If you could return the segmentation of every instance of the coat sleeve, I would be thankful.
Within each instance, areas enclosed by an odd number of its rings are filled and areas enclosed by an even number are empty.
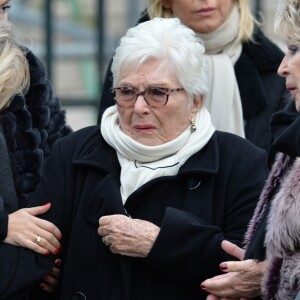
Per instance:
[[[223,239],[229,240],[241,246],[248,223],[251,217],[267,175],[266,152],[256,150],[256,152],[240,153],[226,169],[227,179],[222,176],[224,183],[226,187],[221,197],[223,204],[218,202],[217,211],[213,211],[214,216],[221,220],[221,225],[217,226],[212,223],[208,224],[203,220],[189,212],[186,212],[176,208],[167,207],[160,232],[145,262],[155,268],[160,272],[166,273],[175,278],[194,284],[198,285],[204,280],[220,273],[219,264],[224,261],[234,259],[225,254],[220,245]],[[220,192],[217,185],[214,193]]]
[[[5,299],[8,297],[18,295],[29,290],[34,286],[38,284],[45,275],[49,273],[53,266],[56,255],[41,255],[22,247],[18,247],[0,243],[0,300]],[[64,179],[65,165],[60,158],[60,146],[58,140],[53,146],[52,154],[48,158],[45,163],[44,172],[42,179],[31,199],[29,206],[42,205],[50,201],[52,205],[48,212],[41,217],[55,224],[61,231],[63,224],[63,219],[62,217],[64,201]]]

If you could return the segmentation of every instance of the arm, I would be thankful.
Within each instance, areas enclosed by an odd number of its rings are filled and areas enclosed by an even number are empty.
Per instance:
[[[21,293],[33,286],[39,285],[44,276],[51,273],[56,257],[55,255],[43,255],[37,254],[30,250],[20,247],[0,243],[0,299],[4,299],[7,297]],[[31,199],[31,206],[41,205],[41,199],[47,202],[52,201],[51,208],[48,212],[43,215],[46,220],[51,222],[61,229],[63,228],[63,221],[64,189],[64,170],[66,170],[65,164],[60,160],[60,147],[58,142],[53,147],[53,153],[48,159],[45,164],[45,170],[41,181]]]
[[[209,300],[217,300],[223,298],[254,298],[261,295],[261,282],[266,266],[266,261],[258,262],[250,259],[243,261],[231,261],[220,263],[220,269],[226,273],[206,280],[201,283],[201,288],[211,294]],[[237,246],[227,241],[223,241],[222,246],[223,250],[230,255],[241,260],[244,258],[245,251]]]

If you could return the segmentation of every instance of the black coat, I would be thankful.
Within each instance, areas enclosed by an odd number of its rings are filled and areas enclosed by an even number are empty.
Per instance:
[[[287,97],[285,85],[285,79],[280,77],[277,73],[278,68],[284,55],[280,49],[264,35],[262,31],[256,28],[253,38],[254,42],[251,41],[243,44],[242,52],[240,57],[234,67],[242,102],[243,115],[245,122],[245,137],[257,146],[267,151],[269,158],[269,167],[273,161],[275,155],[271,150],[272,138],[269,124],[271,115],[284,107],[287,101]],[[112,74],[110,70],[111,62],[110,62],[104,82],[100,101],[98,122],[99,124],[103,113],[107,108],[115,103],[110,89],[112,88]],[[148,14],[139,19],[139,23],[149,20]]]
[[[18,200],[18,207],[13,207],[16,210],[21,207],[28,205],[30,195],[35,189],[41,178],[42,171],[44,160],[50,153],[50,148],[56,140],[71,133],[71,129],[66,125],[65,118],[65,112],[61,109],[59,99],[53,96],[51,85],[46,75],[45,69],[41,62],[32,52],[28,51],[26,55],[29,64],[30,80],[30,84],[29,89],[25,95],[18,95],[14,96],[9,107],[0,113],[0,121],[3,129],[8,151],[14,183]],[[6,266],[9,270],[13,270],[18,263],[14,256],[19,250],[13,247],[7,253],[0,257],[0,268],[3,268],[3,275],[1,275],[1,285],[5,286],[11,277],[6,277]],[[13,211],[0,211],[0,236],[5,238],[7,230],[7,214]],[[6,207],[3,203],[3,198],[0,196],[0,207]],[[29,260],[25,262],[30,270],[31,260]],[[16,280],[23,274],[14,274]],[[35,283],[39,287],[40,280]],[[6,245],[2,245],[6,249],[8,249]],[[2,293],[0,290],[0,299]],[[22,299],[18,297],[13,299]]]
[[[28,204],[29,193],[33,192],[40,179],[44,160],[50,153],[50,149],[55,140],[71,133],[70,127],[66,126],[65,117],[65,111],[61,110],[59,99],[52,95],[52,89],[49,80],[47,79],[45,69],[41,62],[32,52],[28,51],[26,57],[28,61],[30,74],[30,84],[29,89],[25,95],[17,95],[11,100],[11,104],[7,109],[0,113],[0,121],[3,127],[5,137],[9,154],[14,181],[20,207],[23,207]]]
[[[180,169],[177,175],[152,180],[135,191],[128,199],[124,208],[120,193],[120,167],[115,150],[104,141],[100,134],[99,127],[88,127],[58,141],[53,145],[53,153],[47,161],[44,176],[32,200],[32,206],[42,202],[52,202],[52,207],[45,217],[60,228],[64,237],[62,247],[62,272],[60,278],[60,296],[54,296],[54,300],[85,299],[119,299],[137,300],[144,299],[205,299],[206,295],[201,291],[199,284],[205,279],[219,273],[219,262],[229,259],[219,246],[224,238],[240,244],[267,174],[266,157],[265,152],[243,139],[227,133],[216,132],[206,146],[187,161]],[[104,215],[117,214],[125,215],[126,211],[131,217],[147,220],[158,225],[161,229],[157,239],[147,258],[134,258],[112,254],[102,241],[97,232],[99,218]],[[0,299],[4,299],[12,290],[28,285],[34,278],[39,278],[43,269],[45,275],[51,267],[52,257],[48,258],[23,249],[19,249],[6,245],[0,245],[0,252],[11,251],[12,255],[8,262],[0,265]],[[9,281],[2,283],[3,269]],[[16,272],[21,275],[19,281],[12,275]],[[27,275],[22,278],[24,266]],[[13,265],[8,267],[9,262]]]

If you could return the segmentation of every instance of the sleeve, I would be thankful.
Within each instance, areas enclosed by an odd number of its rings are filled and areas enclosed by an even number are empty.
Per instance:
[[[2,241],[6,238],[7,234],[8,224],[8,214],[3,211],[0,211],[0,241]]]
[[[241,246],[248,223],[252,215],[260,193],[267,175],[267,160],[265,151],[259,151],[259,153],[255,152],[246,156],[245,152],[232,159],[232,166],[224,164],[231,170],[224,171],[227,177],[221,176],[223,182],[219,190],[216,184],[213,193],[221,193],[219,202],[212,204],[214,208],[213,212],[207,211],[207,214],[212,214],[213,221],[209,223],[190,212],[186,212],[176,208],[167,207],[160,232],[147,258],[145,258],[145,263],[149,264],[161,272],[181,280],[197,285],[204,280],[220,273],[219,264],[224,261],[233,260],[233,258],[228,256],[221,248],[221,242],[225,239]],[[214,197],[208,201],[217,201]],[[216,223],[221,224],[217,226]]]
[[[30,250],[20,247],[13,246],[0,243],[0,300],[11,296],[15,296],[28,291],[37,284],[38,284],[43,277],[50,272],[54,264],[55,255],[44,255],[38,254]],[[63,216],[62,218],[64,203],[64,176],[65,164],[61,161],[60,154],[60,146],[58,140],[53,146],[52,154],[48,158],[45,163],[43,176],[41,181],[31,199],[30,206],[41,205],[48,202],[52,203],[51,209],[41,217],[53,223],[62,231],[63,223]]]

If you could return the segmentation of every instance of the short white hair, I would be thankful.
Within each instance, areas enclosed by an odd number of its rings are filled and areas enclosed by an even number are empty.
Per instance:
[[[111,70],[113,74],[113,87],[117,86],[122,76],[127,72],[137,68],[150,59],[156,59],[161,63],[159,67],[166,67],[177,79],[190,97],[198,97],[207,93],[207,72],[204,53],[205,51],[201,38],[195,36],[195,32],[182,24],[178,18],[155,18],[149,21],[144,22],[128,30],[125,36],[122,38],[114,56]]]

